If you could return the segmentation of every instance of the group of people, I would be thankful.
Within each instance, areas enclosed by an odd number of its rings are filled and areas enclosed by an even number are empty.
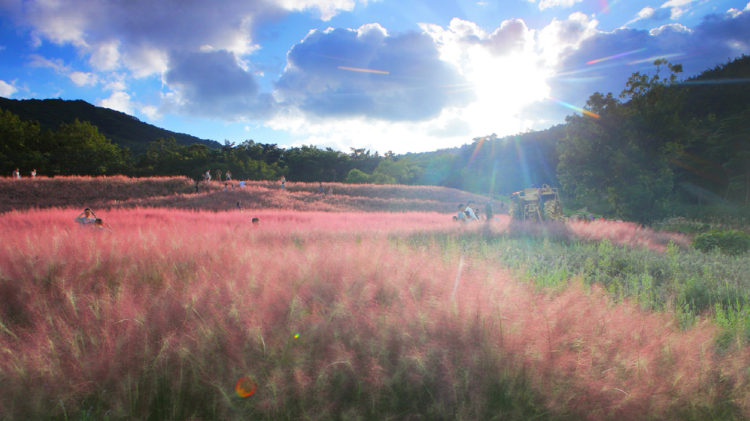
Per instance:
[[[210,171],[211,170],[207,170],[205,174],[203,174],[203,181],[205,182],[209,182],[213,179],[212,178]],[[224,181],[230,181],[232,180],[232,176],[231,171],[228,170],[224,176]],[[215,174],[216,174],[217,181],[221,182],[222,180],[222,171],[220,170],[216,170]]]
[[[105,223],[102,219],[96,216],[92,209],[86,207],[83,212],[73,219],[80,225],[78,226],[99,230],[108,231],[114,233],[114,231],[109,223]],[[255,217],[250,222],[257,227],[259,226],[259,218]],[[238,210],[242,211],[241,203],[237,201],[237,206]]]
[[[453,216],[453,221],[458,222],[467,222],[483,220],[487,221],[496,220],[498,219],[494,216],[492,204],[491,198],[485,206],[485,211],[483,214],[481,210],[477,205],[474,200],[470,200],[465,204],[458,204],[458,214]]]
[[[22,178],[19,168],[16,168],[13,172],[12,174],[14,179],[18,179]],[[35,178],[37,174],[36,170],[34,168],[30,173],[30,178]]]
[[[97,217],[93,211],[89,208],[85,208],[83,212],[73,219],[82,227],[92,228],[92,229],[109,231],[115,233],[111,226],[107,222],[106,225],[102,219]]]

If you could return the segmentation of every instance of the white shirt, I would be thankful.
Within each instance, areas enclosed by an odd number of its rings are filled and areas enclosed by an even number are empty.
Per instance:
[[[84,215],[79,217],[75,218],[76,221],[83,226],[90,224],[93,224],[96,220],[96,218],[92,216],[88,217],[88,218]]]
[[[241,186],[239,187],[245,187],[245,181],[240,181],[239,185]]]
[[[477,220],[477,218],[473,211],[470,207],[466,207],[464,212],[465,212],[469,220]]]

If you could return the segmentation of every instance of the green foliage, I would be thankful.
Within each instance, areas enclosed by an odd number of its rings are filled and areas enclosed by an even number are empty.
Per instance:
[[[731,255],[740,255],[746,253],[750,250],[750,235],[736,230],[711,230],[709,232],[697,235],[692,242],[692,246],[698,250],[706,252],[717,249],[726,254]]]
[[[345,180],[345,183],[352,184],[368,184],[373,182],[371,180],[372,176],[361,171],[357,169],[352,169],[348,174]]]
[[[676,154],[695,136],[695,122],[681,120],[680,111],[685,99],[685,92],[669,88],[682,70],[680,65],[669,64],[664,60],[656,60],[657,71],[652,77],[635,72],[627,82],[627,87],[620,96],[630,101],[622,104],[610,94],[594,93],[587,102],[588,114],[582,116],[574,115],[567,118],[566,136],[558,145],[560,160],[558,167],[561,182],[566,190],[578,194],[594,194],[601,197],[605,191],[618,217],[647,224],[666,216],[673,187],[673,173],[669,167],[669,160]],[[659,74],[666,63],[669,75],[662,78]]]
[[[25,168],[38,166],[41,167],[41,155],[37,149],[40,129],[38,124],[21,121],[19,117],[6,110],[4,111],[0,110],[0,174],[9,175],[17,168]]]

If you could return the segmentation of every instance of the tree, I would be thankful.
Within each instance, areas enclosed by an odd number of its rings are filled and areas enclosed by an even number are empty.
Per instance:
[[[6,110],[7,111],[0,111],[0,174],[8,175],[17,168],[24,170],[37,168],[42,174],[45,160],[37,149],[40,131],[39,124],[35,122],[22,122],[19,117]]]
[[[97,128],[89,123],[76,120],[70,124],[63,123],[55,133],[43,133],[40,144],[40,151],[48,156],[49,167],[52,173],[62,175],[99,175],[127,173],[132,167],[132,158],[129,149],[120,148],[98,132]]]
[[[558,167],[561,181],[566,190],[578,194],[591,192],[599,196],[605,190],[618,216],[643,223],[649,223],[666,215],[668,201],[672,195],[673,175],[668,163],[695,135],[695,121],[686,121],[679,116],[685,101],[684,91],[672,87],[682,69],[680,65],[672,65],[663,60],[656,60],[656,75],[650,77],[637,72],[630,77],[620,97],[629,100],[623,104],[610,94],[605,96],[597,92],[588,99],[586,115],[569,117],[566,137],[559,144],[560,157]],[[659,76],[665,64],[669,74],[665,77]]]

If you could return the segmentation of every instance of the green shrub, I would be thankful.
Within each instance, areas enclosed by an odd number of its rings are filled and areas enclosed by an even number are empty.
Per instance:
[[[736,230],[714,230],[701,234],[695,237],[691,245],[700,251],[707,252],[713,249],[717,248],[723,253],[731,255],[739,255],[747,252],[750,248],[750,235]]]

